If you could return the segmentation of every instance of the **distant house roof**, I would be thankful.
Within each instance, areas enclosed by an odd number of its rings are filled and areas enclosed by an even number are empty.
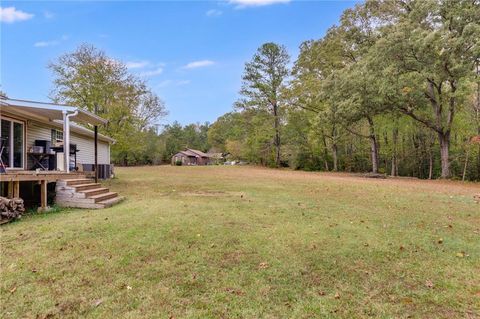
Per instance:
[[[198,150],[190,149],[186,149],[177,153],[175,156],[179,154],[181,154],[188,157],[204,157],[208,158],[211,157],[207,154]]]

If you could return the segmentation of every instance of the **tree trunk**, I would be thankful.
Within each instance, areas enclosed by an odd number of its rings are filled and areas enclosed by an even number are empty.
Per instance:
[[[431,180],[433,177],[433,154],[431,150],[429,152],[429,175],[428,179]]]
[[[332,143],[332,147],[333,165],[333,171],[338,171],[338,148],[336,142],[334,142]]]
[[[449,132],[443,133],[438,132],[438,136],[440,144],[441,162],[441,178],[450,178],[451,176],[450,168],[449,155],[450,138],[450,134]]]
[[[280,138],[279,125],[278,107],[276,104],[273,106],[274,116],[274,123],[275,135],[274,139],[275,151],[275,163],[276,167],[280,167]]]
[[[324,155],[324,166],[326,171],[329,171],[328,158],[328,149],[326,139],[326,137],[323,129],[321,129],[321,133],[323,145]]]
[[[392,139],[392,155],[391,172],[391,176],[396,176],[398,175],[397,160],[397,152],[398,132],[398,128],[396,125],[393,130]]]
[[[469,157],[468,146],[467,147],[465,154],[465,159],[463,172],[462,177],[462,181],[465,181],[466,175],[468,164]]]
[[[371,151],[372,171],[374,173],[378,173],[378,144],[375,132],[374,124],[373,120],[369,117],[367,117],[368,123],[369,123],[370,133],[369,137],[371,146]]]

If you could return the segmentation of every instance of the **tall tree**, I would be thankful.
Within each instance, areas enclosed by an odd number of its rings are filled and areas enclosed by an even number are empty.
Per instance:
[[[281,90],[284,83],[289,74],[287,65],[289,62],[289,56],[284,46],[279,45],[275,43],[264,43],[257,51],[250,62],[246,63],[243,78],[243,84],[240,92],[243,98],[236,103],[237,108],[248,109],[254,108],[268,110],[273,117],[273,121],[274,135],[273,144],[275,148],[275,164],[278,168],[281,163],[280,113],[281,99]]]
[[[130,74],[124,64],[107,56],[106,53],[90,45],[82,45],[73,52],[62,55],[54,62],[50,63],[49,67],[54,76],[54,86],[51,97],[54,101],[78,106],[96,113],[109,121],[108,126],[99,130],[118,140],[112,150],[113,160],[127,164],[130,158],[136,158],[146,145],[141,140],[145,137],[141,133],[166,114],[165,106],[162,100],[148,88],[145,82]]]
[[[463,101],[464,96],[460,89],[474,74],[474,67],[480,57],[480,6],[478,1],[457,1],[453,0],[437,1],[431,0],[419,1],[407,0],[394,2],[377,0],[369,2],[379,4],[377,14],[379,24],[383,26],[383,36],[372,53],[377,57],[377,63],[384,65],[385,87],[396,88],[397,94],[404,97],[401,103],[396,102],[395,107],[418,122],[434,131],[437,135],[440,146],[441,160],[441,177],[446,178],[451,176],[449,152],[455,116]]]

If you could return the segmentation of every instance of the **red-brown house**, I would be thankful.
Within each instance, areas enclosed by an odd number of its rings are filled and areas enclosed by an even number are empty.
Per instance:
[[[210,164],[210,156],[207,154],[201,151],[187,148],[183,151],[181,151],[172,156],[171,164],[174,165],[206,165]]]

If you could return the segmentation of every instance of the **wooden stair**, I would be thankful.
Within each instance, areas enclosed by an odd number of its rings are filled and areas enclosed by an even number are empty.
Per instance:
[[[58,206],[65,207],[84,208],[97,209],[109,207],[114,205],[124,200],[124,196],[120,196],[115,192],[110,192],[108,188],[102,187],[102,185],[98,183],[94,183],[91,179],[83,178],[78,178],[76,179],[70,179],[58,180],[56,184],[56,202]]]

